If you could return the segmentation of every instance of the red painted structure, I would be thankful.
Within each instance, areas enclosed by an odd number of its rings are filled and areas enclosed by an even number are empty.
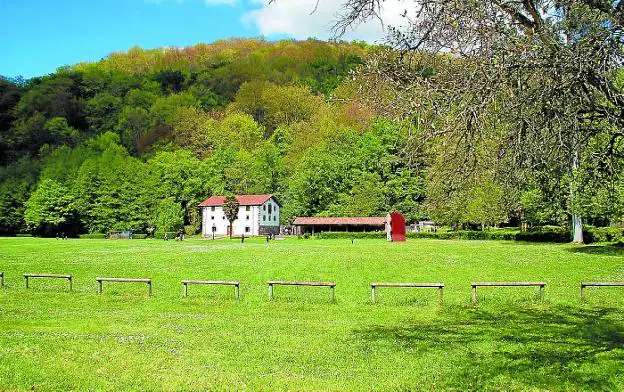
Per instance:
[[[387,237],[389,241],[406,241],[406,221],[402,214],[396,211],[395,211],[388,214],[389,228],[387,232]]]

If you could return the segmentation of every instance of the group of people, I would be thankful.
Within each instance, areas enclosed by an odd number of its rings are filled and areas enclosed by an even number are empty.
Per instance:
[[[184,232],[180,231],[182,232],[177,233],[179,234],[174,238],[176,241],[183,241],[185,240],[185,236]],[[166,231],[163,238],[166,241],[170,240],[169,239],[168,234]]]
[[[56,234],[56,238],[57,240],[60,239],[64,240],[68,239],[68,236],[63,232],[59,234],[61,235],[59,235],[58,231]]]

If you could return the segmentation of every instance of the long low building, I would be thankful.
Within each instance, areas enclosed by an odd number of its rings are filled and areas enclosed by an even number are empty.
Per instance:
[[[406,221],[403,215],[396,211],[390,212],[386,217],[297,217],[293,222],[294,231],[292,234],[299,235],[307,233],[314,235],[318,233],[327,232],[385,232],[388,241],[406,241]]]
[[[294,234],[300,235],[306,233],[314,234],[322,232],[329,232],[333,231],[346,232],[361,232],[384,231],[386,230],[387,217],[296,217],[292,224],[295,230]]]

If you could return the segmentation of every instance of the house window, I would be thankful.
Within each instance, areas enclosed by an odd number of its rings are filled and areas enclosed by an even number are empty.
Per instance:
[[[211,208],[211,211],[215,211],[215,207],[213,205]]]
[[[249,220],[249,215],[247,215],[246,218],[246,220]]]
[[[276,221],[277,217],[278,216],[274,216],[274,219],[272,220]]]
[[[214,216],[211,216],[211,220],[214,220]]]
[[[263,205],[263,210],[266,211],[266,205]]]
[[[248,233],[250,232],[250,227],[245,227],[245,232]]]
[[[268,213],[271,214],[272,212],[272,206],[270,203],[268,206]]]
[[[250,206],[246,206],[246,211],[250,211]]]
[[[225,216],[222,216],[222,220],[225,220]]]
[[[266,219],[266,215],[263,215],[263,221],[267,220]]]

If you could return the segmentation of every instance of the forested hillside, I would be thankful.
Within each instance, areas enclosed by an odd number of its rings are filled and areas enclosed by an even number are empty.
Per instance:
[[[360,68],[384,49],[363,44],[282,41],[272,43],[259,40],[231,40],[185,48],[139,49],[113,54],[101,61],[65,67],[48,76],[25,81],[0,78],[0,233],[32,232],[49,236],[61,231],[72,234],[127,229],[143,232],[150,226],[162,231],[186,227],[187,233],[195,233],[200,226],[197,204],[214,193],[275,193],[283,203],[283,224],[300,215],[382,215],[395,208],[412,221],[428,217],[450,225],[547,224],[565,225],[569,215],[566,194],[565,174],[549,176],[542,172],[513,181],[500,181],[506,172],[486,163],[496,160],[496,139],[484,140],[478,147],[482,158],[476,166],[479,175],[461,176],[456,168],[467,167],[465,157],[451,148],[452,140],[420,141],[423,121],[394,115],[388,105],[394,92],[391,84],[375,81]],[[592,175],[595,165],[587,163],[587,189],[583,189],[585,216],[594,224],[605,225],[624,220],[624,182],[621,176],[604,183]]]
[[[42,234],[96,232],[127,228],[143,232],[148,227],[174,228],[184,221],[191,233],[199,226],[196,204],[212,194],[235,193],[275,193],[285,202],[284,221],[298,214],[381,214],[391,208],[399,208],[414,217],[419,213],[417,203],[423,191],[418,175],[399,155],[405,140],[398,125],[374,119],[354,105],[331,98],[335,90],[374,48],[353,44],[332,44],[315,41],[269,43],[257,40],[233,40],[181,49],[132,50],[111,55],[99,62],[66,67],[55,74],[27,81],[2,80],[0,93],[2,166],[0,173],[0,232],[13,233],[33,230]]]

